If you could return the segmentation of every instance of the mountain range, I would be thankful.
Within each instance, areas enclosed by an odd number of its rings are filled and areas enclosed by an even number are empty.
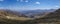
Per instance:
[[[30,23],[35,24],[60,24],[60,9],[57,10],[53,12],[49,13],[41,18],[36,19],[32,20],[32,23],[30,20]]]
[[[58,24],[59,23],[60,24],[60,9],[57,10],[41,10],[41,11],[40,10],[37,11],[37,10],[34,10],[30,12],[30,11],[28,11],[28,14],[32,12],[35,11],[35,13],[38,13],[39,12],[39,14],[36,14],[36,17],[38,16],[40,16],[39,18],[35,18],[34,20],[33,18],[30,18],[25,14],[24,13],[23,14],[21,12],[11,11],[11,10],[0,10],[0,24],[47,24],[48,22],[49,24]],[[42,11],[44,15],[42,15],[40,13]],[[35,16],[34,14],[31,15]],[[45,14],[44,13],[45,13]],[[40,15],[41,15],[41,16]],[[41,17],[42,16],[42,17]]]
[[[44,14],[49,12],[53,12],[57,9],[55,9],[43,10],[38,9],[36,10],[31,10],[19,11],[29,17],[40,16],[44,15]]]

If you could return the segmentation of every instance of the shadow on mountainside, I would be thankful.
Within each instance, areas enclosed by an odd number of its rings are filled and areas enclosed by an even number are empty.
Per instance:
[[[52,12],[44,16],[44,17],[32,20],[23,21],[19,20],[14,20],[2,18],[0,18],[0,24],[46,24],[44,23],[49,24],[60,24],[60,9],[59,9],[54,12]]]
[[[25,17],[25,15],[15,11],[7,10],[0,10],[0,24],[24,24],[29,20],[31,19],[29,17],[28,19],[26,15]],[[19,14],[21,15],[18,15]]]
[[[60,9],[59,9],[54,12],[48,14],[41,18],[33,20],[34,22],[39,23],[57,23],[58,24],[59,23],[60,24]]]

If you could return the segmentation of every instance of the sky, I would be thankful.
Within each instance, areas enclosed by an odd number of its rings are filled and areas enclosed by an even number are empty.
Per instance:
[[[30,10],[43,9],[56,9],[60,8],[60,0],[0,0],[0,9],[5,9],[18,10]]]

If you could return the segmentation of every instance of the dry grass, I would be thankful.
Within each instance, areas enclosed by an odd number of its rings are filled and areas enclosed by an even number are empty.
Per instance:
[[[32,18],[20,17],[18,17],[6,16],[7,19],[16,20],[22,20],[23,21],[32,20]]]

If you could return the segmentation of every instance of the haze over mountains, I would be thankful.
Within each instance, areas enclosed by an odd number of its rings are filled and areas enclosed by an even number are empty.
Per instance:
[[[21,13],[25,14],[25,15],[30,17],[37,16],[41,16],[45,14],[45,13],[52,12],[53,12],[57,9],[52,9],[46,10],[48,9],[44,10],[36,9],[38,10],[32,10],[20,11]]]
[[[59,13],[60,13],[60,9],[57,10],[56,9],[51,9],[51,10],[30,10],[30,11],[26,11],[26,13],[23,13],[25,11],[21,12],[19,11],[18,13],[17,11],[11,11],[11,10],[0,10],[0,24],[41,24],[41,23],[44,23],[45,24],[45,23],[52,23],[55,24],[55,22],[58,23],[60,21],[60,14]],[[31,14],[32,16],[29,15],[29,13],[33,13]],[[37,17],[34,19],[34,17]],[[46,14],[46,13],[48,13]],[[43,16],[41,17],[41,16]],[[27,13],[27,14],[26,14]],[[39,17],[39,18],[38,17]]]
[[[41,18],[37,19],[35,19],[36,22],[40,24],[60,24],[60,9],[57,10],[48,14]],[[34,21],[34,20],[33,19],[33,21]]]
[[[0,24],[15,24],[19,23],[20,24],[20,22],[27,21],[27,20],[31,20],[31,18],[27,18],[24,14],[22,14],[19,12],[8,10],[0,10]]]

